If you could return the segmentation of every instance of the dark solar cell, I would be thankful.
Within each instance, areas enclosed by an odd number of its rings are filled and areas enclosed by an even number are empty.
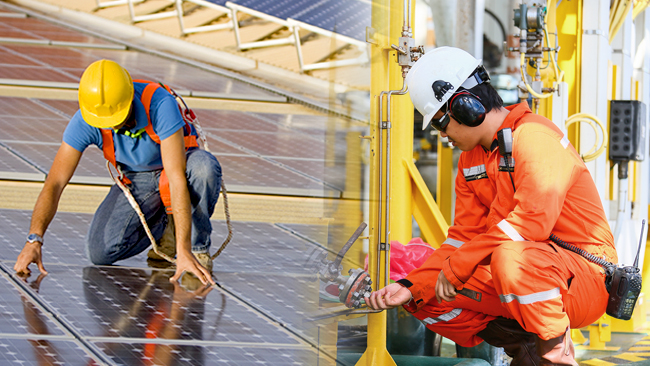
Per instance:
[[[366,2],[357,0],[327,0],[303,12],[292,18],[314,26],[353,38],[358,40],[365,41],[365,31],[366,27],[371,25],[370,20],[370,16],[371,4]]]
[[[319,3],[318,1],[310,0],[233,0],[229,2],[239,5],[282,19],[292,18],[298,14],[299,14],[307,9],[312,7]]]
[[[98,365],[97,360],[92,358],[84,348],[76,341],[72,339],[67,340],[39,339],[24,339],[0,338],[0,364],[5,365],[62,365],[79,366]]]

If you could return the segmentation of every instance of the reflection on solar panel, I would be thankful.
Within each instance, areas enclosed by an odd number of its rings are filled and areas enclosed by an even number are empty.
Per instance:
[[[96,343],[100,358],[107,358],[118,364],[139,365],[146,356],[147,349],[156,349],[164,354],[171,350],[172,357],[190,357],[192,364],[202,364],[203,355],[212,355],[205,359],[209,365],[216,359],[228,360],[229,364],[241,365],[252,358],[278,365],[278,357],[307,365],[316,364],[319,355],[311,345],[322,345],[325,338],[335,339],[335,331],[327,337],[328,331],[304,320],[319,307],[318,282],[312,268],[307,266],[308,256],[317,246],[271,224],[235,222],[236,235],[226,251],[215,262],[214,276],[222,287],[204,289],[197,280],[186,275],[178,285],[169,282],[173,269],[148,268],[143,254],[119,263],[120,267],[99,267],[90,265],[83,252],[84,232],[92,215],[59,213],[48,231],[43,259],[50,275],[22,280],[11,274],[10,265],[22,246],[23,232],[15,229],[27,226],[30,215],[28,211],[0,210],[0,239],[7,249],[0,254],[0,274],[12,278],[9,282],[0,276],[1,310],[4,315],[0,320],[0,343],[9,343],[13,340],[6,334],[22,334],[27,330],[34,338],[57,335],[57,340],[82,340],[84,345]],[[216,221],[213,242],[220,242],[226,225]],[[62,350],[50,351],[55,355],[72,351],[61,346]],[[24,350],[31,347],[26,343],[13,346]],[[136,344],[125,350],[123,344]],[[332,359],[320,362],[331,365]],[[49,313],[56,314],[56,318],[49,318]]]
[[[42,253],[48,276],[38,276],[38,270],[26,279],[14,275],[12,267],[23,246],[31,218],[31,210],[0,208],[0,353],[0,364],[69,364],[143,365],[156,364],[210,365],[214,364],[335,365],[336,328],[308,319],[321,308],[320,285],[311,258],[329,242],[328,235],[315,240],[307,234],[323,230],[325,208],[319,199],[310,209],[317,226],[305,224],[288,229],[281,223],[233,221],[235,235],[227,248],[215,261],[213,273],[221,287],[205,288],[188,274],[178,283],[168,282],[175,269],[167,264],[148,261],[145,252],[111,266],[93,266],[85,255],[86,235],[93,214],[79,212],[58,212],[49,225]],[[346,169],[360,170],[358,164],[348,163],[345,135],[351,121],[318,116],[195,109],[208,135],[211,150],[221,162],[229,190],[249,193],[300,196],[292,202],[310,197],[340,197],[345,187]],[[201,91],[235,98],[280,101],[275,94],[180,63],[137,52],[109,49],[71,48],[18,44],[0,44],[1,78],[76,83],[86,65],[100,58],[118,59],[135,77],[164,81],[179,90]],[[21,96],[0,98],[0,179],[43,180],[50,168],[68,121],[78,108],[76,101]],[[18,22],[13,20],[0,24],[0,37],[16,36],[28,39],[49,39],[102,42],[40,21]],[[86,150],[71,182],[110,185],[101,151],[93,146]],[[212,243],[221,243],[229,232],[224,221],[213,220]],[[334,211],[335,200],[328,200],[328,212]],[[10,82],[2,82],[4,90],[13,90]],[[265,197],[271,202],[277,197]]]

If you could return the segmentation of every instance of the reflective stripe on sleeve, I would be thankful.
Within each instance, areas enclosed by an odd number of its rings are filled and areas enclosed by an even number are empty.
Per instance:
[[[447,244],[453,246],[457,248],[460,248],[464,243],[463,241],[455,240],[457,239],[447,238],[443,243],[443,244]]]
[[[475,180],[484,179],[488,178],[487,177],[486,168],[484,164],[479,165],[468,168],[464,168],[463,170],[463,174],[467,182]]]
[[[425,323],[431,325],[442,321],[446,322],[451,320],[455,318],[461,314],[462,310],[463,309],[453,309],[453,310],[447,313],[441,315],[435,318],[431,318],[429,317],[422,320]]]
[[[566,149],[570,142],[569,141],[567,137],[565,136],[561,139],[560,143],[561,141],[562,146]]]
[[[502,303],[509,303],[516,299],[519,303],[523,305],[553,299],[560,296],[560,288],[558,287],[551,290],[546,291],[527,295],[517,295],[513,294],[499,295],[500,299]]]
[[[527,241],[508,223],[505,219],[500,222],[496,225],[513,241]]]

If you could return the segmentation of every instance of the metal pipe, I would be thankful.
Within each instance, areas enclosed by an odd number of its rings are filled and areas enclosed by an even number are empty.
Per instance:
[[[386,253],[384,266],[385,278],[385,286],[389,285],[389,279],[388,272],[389,266],[390,238],[390,178],[391,150],[390,146],[391,112],[391,98],[392,94],[399,95],[407,94],[408,88],[404,78],[402,89],[398,90],[382,91],[379,97],[379,147],[378,151],[379,157],[379,192],[377,232],[377,246],[376,275],[375,282],[378,291],[379,287],[382,245],[382,228],[384,232],[385,250]],[[411,0],[404,0],[404,19],[402,36],[407,37],[411,37]],[[385,178],[386,190],[384,194],[383,167],[384,164],[383,135],[383,129],[386,129],[386,180]],[[384,125],[383,110],[383,105],[384,95],[387,95],[387,117]],[[384,197],[386,212],[384,222],[382,226],[382,197]],[[405,72],[402,74],[405,79]]]
[[[383,174],[383,122],[383,96],[388,92],[384,91],[380,93],[379,108],[379,146],[378,150],[379,158],[379,177],[378,208],[377,237],[377,248],[376,271],[376,277],[374,283],[376,286],[376,290],[379,290],[380,274],[381,252],[382,219],[382,212]]]
[[[404,4],[403,15],[404,18],[402,32],[402,36],[407,37],[411,37],[412,35],[411,20],[411,0],[404,0]]]
[[[332,268],[337,271],[338,275],[338,269],[344,257],[347,252],[360,236],[367,226],[368,225],[363,221],[346,243],[342,248],[337,255],[336,259],[332,263]]]
[[[391,177],[390,173],[391,161],[391,149],[390,145],[391,141],[391,115],[390,111],[391,105],[390,100],[392,95],[403,95],[407,93],[408,88],[404,79],[402,89],[395,91],[389,91],[387,98],[387,127],[386,170],[386,189],[385,204],[386,208],[385,223],[384,227],[385,233],[384,235],[386,243],[384,270],[386,274],[385,279],[385,286],[388,286],[389,282],[388,270],[390,266],[389,258],[390,246],[390,187]]]

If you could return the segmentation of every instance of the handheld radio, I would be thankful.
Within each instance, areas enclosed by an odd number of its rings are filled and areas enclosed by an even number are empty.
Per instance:
[[[606,311],[607,314],[617,319],[628,320],[631,318],[634,308],[641,291],[642,285],[642,278],[638,264],[643,235],[645,220],[643,220],[642,225],[640,242],[636,257],[633,266],[619,267],[608,267],[607,272],[606,285],[609,296]]]
[[[623,320],[630,320],[642,287],[642,278],[638,264],[641,246],[643,242],[643,236],[645,224],[645,220],[642,221],[641,236],[639,246],[633,266],[618,266],[588,253],[582,249],[565,242],[552,233],[549,239],[564,249],[570,250],[582,256],[588,260],[599,265],[605,269],[606,278],[605,281],[606,288],[609,295],[606,311],[607,314],[615,318]]]

